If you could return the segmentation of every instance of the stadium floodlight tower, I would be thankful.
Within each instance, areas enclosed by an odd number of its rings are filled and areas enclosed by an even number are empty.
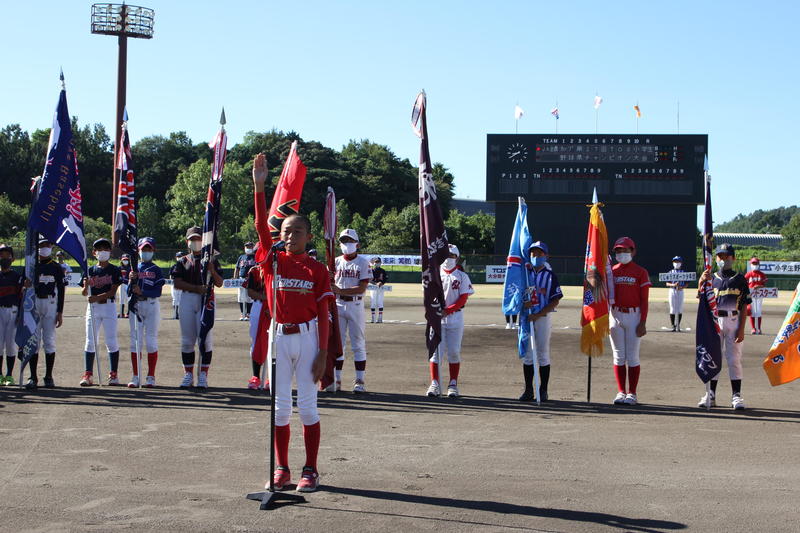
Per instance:
[[[115,153],[112,186],[112,204],[111,223],[113,227],[116,210],[116,200],[119,175],[116,163],[121,143],[121,127],[126,101],[127,37],[148,39],[153,38],[154,10],[145,7],[122,4],[99,3],[92,5],[91,20],[91,33],[118,36],[118,62],[116,120],[114,125],[115,137]]]

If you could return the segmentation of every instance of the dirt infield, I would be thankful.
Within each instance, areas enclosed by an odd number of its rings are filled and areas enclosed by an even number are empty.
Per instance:
[[[592,404],[586,404],[586,357],[578,353],[578,299],[571,297],[565,301],[553,320],[551,401],[539,407],[518,402],[523,374],[515,352],[515,332],[504,330],[496,287],[481,288],[467,308],[459,400],[425,398],[427,380],[420,299],[411,287],[388,294],[385,325],[368,325],[367,395],[320,394],[323,438],[320,454],[321,491],[306,496],[307,503],[262,512],[244,493],[260,489],[266,478],[267,398],[244,388],[249,377],[247,324],[240,322],[233,292],[221,293],[209,392],[177,390],[181,375],[177,320],[164,320],[160,337],[159,387],[150,391],[107,387],[79,388],[83,345],[83,305],[75,294],[68,296],[64,325],[58,332],[57,389],[30,393],[15,387],[0,390],[0,531],[560,531],[796,531],[800,437],[798,383],[770,388],[760,365],[784,314],[786,306],[766,305],[765,335],[745,338],[743,394],[749,408],[741,413],[730,410],[727,376],[719,383],[719,407],[708,413],[694,406],[704,390],[693,369],[693,334],[662,331],[668,320],[664,299],[654,296],[648,334],[643,341],[639,407],[610,406],[615,390],[609,354],[593,361]],[[304,461],[299,419],[294,414],[290,458],[295,480]],[[128,347],[128,321],[120,320],[120,347]],[[130,378],[130,362],[122,350],[121,379]],[[346,383],[354,376],[349,355],[343,372]],[[693,328],[694,312],[684,316],[684,324]],[[164,297],[161,313],[171,317]]]

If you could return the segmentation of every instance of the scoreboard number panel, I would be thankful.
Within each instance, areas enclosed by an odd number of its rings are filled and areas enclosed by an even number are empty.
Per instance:
[[[487,201],[516,201],[517,196],[524,196],[528,202],[586,202],[591,199],[592,189],[597,188],[601,201],[623,203],[669,203],[702,204],[704,199],[703,165],[708,143],[708,135],[598,135],[488,134],[487,139]]]

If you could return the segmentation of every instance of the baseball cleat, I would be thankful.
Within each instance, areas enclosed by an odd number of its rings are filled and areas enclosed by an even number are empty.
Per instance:
[[[323,389],[324,392],[333,393],[342,391],[341,390],[341,381],[337,381],[333,382]]]
[[[383,323],[383,318],[381,317],[379,317],[377,321],[378,324]]]
[[[632,393],[628,393],[630,394],[627,394],[624,401],[625,405],[637,405],[638,401],[636,394]]]
[[[734,410],[745,410],[745,404],[743,399],[740,393],[735,393],[732,397],[731,405]]]
[[[138,388],[140,385],[140,379],[138,375],[134,375],[128,385],[126,385],[130,388]]]
[[[428,397],[436,397],[440,396],[440,387],[438,383],[434,380],[435,381],[432,381],[426,393]]]
[[[358,394],[367,392],[366,391],[365,384],[363,380],[359,380],[358,379],[354,380],[353,385],[352,392]]]
[[[532,389],[525,389],[525,390],[519,398],[519,401],[524,402],[530,402],[534,400],[534,393]]]
[[[55,388],[55,383],[53,378],[51,377],[45,377],[43,381],[44,381],[44,387],[49,388]]]
[[[82,378],[78,384],[82,387],[92,386],[93,384],[93,377],[92,372],[87,371],[83,374]]]
[[[109,373],[107,384],[111,386],[114,385],[120,385],[120,381],[119,381],[117,372],[113,371]]]
[[[512,328],[512,327],[510,323],[506,323],[505,328],[507,330],[513,329]]]
[[[619,391],[613,400],[613,404],[618,405],[625,405],[626,393]]]
[[[37,381],[32,378],[29,378],[24,386],[26,390],[36,390],[38,389],[38,385]]]
[[[156,380],[154,376],[146,376],[145,385],[143,385],[147,388],[151,388],[155,387],[156,383]]]
[[[278,491],[285,490],[290,483],[291,485],[291,474],[289,468],[282,466],[278,466],[273,474],[273,482],[274,490]],[[265,488],[269,490],[270,486],[268,482],[265,487]]]
[[[260,388],[261,382],[260,378],[256,376],[252,376],[248,382],[248,384],[247,388],[251,390],[256,390]]]
[[[315,492],[319,486],[319,475],[310,465],[303,468],[301,476],[296,488],[296,492]]]
[[[203,371],[202,370],[199,374],[197,382],[197,388],[205,389],[208,388],[208,381],[207,372]]]
[[[448,398],[457,398],[459,395],[459,391],[457,386],[456,383],[452,383],[448,385],[447,394]]]
[[[184,376],[179,387],[182,388],[188,388],[192,386],[194,380],[194,376],[192,372],[185,372]]]
[[[710,391],[705,394],[701,398],[697,405],[699,407],[706,407],[710,396],[710,407],[716,407],[715,394]]]

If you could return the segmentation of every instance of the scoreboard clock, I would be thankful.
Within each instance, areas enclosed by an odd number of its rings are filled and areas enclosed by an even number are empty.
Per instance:
[[[589,202],[595,187],[601,201],[607,203],[664,203],[702,204],[704,200],[704,158],[707,153],[708,135],[634,135],[588,134],[584,135],[536,134],[488,134],[487,139],[487,154],[486,201],[516,201],[518,196],[523,196],[527,202]]]

